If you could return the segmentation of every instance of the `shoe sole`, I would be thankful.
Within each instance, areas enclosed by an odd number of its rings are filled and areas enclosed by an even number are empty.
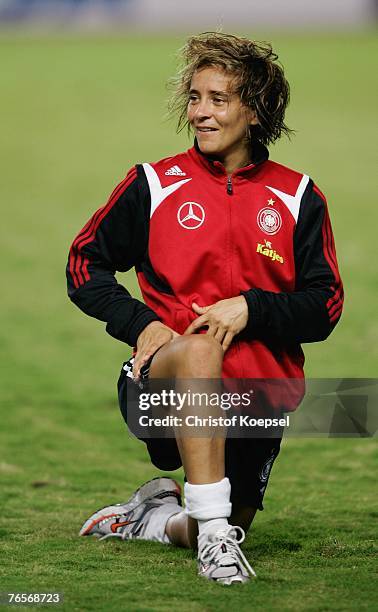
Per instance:
[[[181,498],[181,486],[173,479],[157,477],[145,483],[135,491],[131,498],[126,503],[119,503],[101,508],[92,515],[83,525],[79,533],[79,536],[84,536],[91,535],[91,530],[100,522],[106,519],[122,514],[126,514],[148,499],[153,497],[168,490],[171,491]],[[164,487],[164,481],[168,481],[175,484],[175,489]],[[96,535],[100,534],[92,534]]]
[[[231,578],[221,579],[223,580],[219,583],[226,586],[230,586],[234,584],[244,584],[250,581],[250,579],[249,578],[233,577],[229,577]],[[219,582],[219,579],[218,581],[215,582]]]
[[[237,575],[232,576],[228,577],[215,579],[207,576],[203,574],[199,574],[199,577],[215,583],[227,586],[231,586],[233,584],[244,584],[250,581],[250,578],[248,577]]]

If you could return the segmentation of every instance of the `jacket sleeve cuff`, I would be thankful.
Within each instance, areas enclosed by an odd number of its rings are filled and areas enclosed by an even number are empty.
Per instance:
[[[156,313],[142,302],[136,299],[132,299],[127,305],[127,309],[123,308],[119,309],[107,324],[106,329],[111,336],[134,347],[136,344],[139,335],[147,325],[153,321],[161,321]]]
[[[245,330],[248,334],[252,334],[258,330],[261,326],[263,322],[262,311],[262,307],[258,289],[253,289],[241,292],[241,296],[242,294],[246,300],[248,308],[248,321]]]
[[[140,334],[145,328],[149,324],[154,321],[159,321],[161,320],[153,310],[146,308],[146,310],[140,312],[130,327],[128,334],[128,343],[132,346],[136,346],[138,338]]]

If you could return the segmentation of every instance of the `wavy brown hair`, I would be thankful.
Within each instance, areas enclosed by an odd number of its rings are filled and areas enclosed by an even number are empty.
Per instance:
[[[187,118],[187,108],[192,77],[195,71],[208,67],[217,67],[233,77],[233,92],[239,95],[242,103],[256,112],[259,124],[255,126],[250,126],[250,139],[257,139],[264,144],[274,143],[283,134],[289,136],[293,131],[285,124],[284,119],[290,96],[290,89],[282,68],[277,61],[279,57],[273,51],[270,44],[252,41],[246,38],[218,32],[206,32],[189,38],[186,44],[181,50],[183,64],[177,76],[170,81],[172,95],[168,105],[170,115],[178,115],[177,132],[186,127],[190,129]]]

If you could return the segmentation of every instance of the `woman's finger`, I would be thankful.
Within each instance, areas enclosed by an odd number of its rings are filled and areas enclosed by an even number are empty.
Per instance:
[[[148,360],[148,356],[144,355],[143,357],[138,357],[138,353],[134,359],[133,373],[133,377],[135,378],[139,378],[140,374],[140,370],[147,361]]]
[[[225,334],[225,335],[222,342],[222,347],[224,351],[225,352],[226,352],[230,345],[234,337],[234,333],[229,331]]]
[[[193,302],[192,305],[193,310],[199,315],[204,314],[208,311],[211,306],[200,306],[195,302]]]
[[[186,330],[185,329],[184,335],[189,335],[195,333],[196,331],[202,327],[207,324],[208,318],[207,314],[205,314],[200,316],[191,323]]]
[[[214,333],[214,338],[219,341],[220,344],[222,344],[224,338],[227,332],[227,328],[226,330],[225,328],[220,326],[220,327],[217,328],[215,334]]]

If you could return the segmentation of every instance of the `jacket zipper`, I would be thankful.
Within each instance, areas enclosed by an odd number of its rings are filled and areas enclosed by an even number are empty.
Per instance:
[[[235,349],[237,353],[240,366],[240,372],[244,372],[243,364],[241,356],[240,344],[238,340],[235,340],[234,343]],[[227,180],[227,186],[226,190],[228,195],[233,195],[232,175],[228,175]],[[232,272],[231,274],[231,292],[232,290]],[[230,243],[232,238],[230,233]],[[231,213],[231,207],[230,209],[230,215]]]

